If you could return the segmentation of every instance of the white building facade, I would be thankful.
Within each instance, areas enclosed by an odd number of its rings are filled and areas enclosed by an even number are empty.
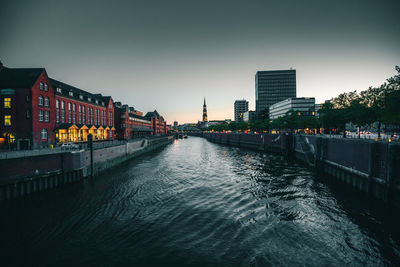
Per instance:
[[[300,98],[288,98],[284,100],[274,104],[269,107],[269,118],[271,119],[275,119],[280,117],[285,116],[288,111],[293,110],[297,115],[302,116],[315,116],[315,98],[312,98],[302,97]]]

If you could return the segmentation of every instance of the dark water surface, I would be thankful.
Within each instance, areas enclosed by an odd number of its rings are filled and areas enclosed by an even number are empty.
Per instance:
[[[311,171],[298,163],[289,163],[280,156],[216,145],[200,138],[192,137],[185,140],[180,140],[156,152],[143,156],[85,182],[60,188],[19,199],[1,203],[0,238],[0,266],[22,265],[41,266],[177,266],[187,265],[208,266],[265,266],[274,265],[297,266],[364,266],[398,265],[400,261],[400,225],[397,212],[371,205],[372,201],[314,178]]]

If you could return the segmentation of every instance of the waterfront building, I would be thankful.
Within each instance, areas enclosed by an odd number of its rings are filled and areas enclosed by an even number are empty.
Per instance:
[[[121,140],[122,139],[130,139],[143,136],[152,135],[153,133],[153,125],[151,119],[143,116],[143,113],[127,105],[123,105],[119,102],[115,102],[115,118],[117,129],[117,138]]]
[[[178,122],[176,121],[174,121],[173,125],[173,129],[177,130],[176,129],[178,128]]]
[[[243,121],[247,122],[252,121],[258,120],[257,119],[257,115],[255,111],[247,111],[243,113]]]
[[[148,112],[144,117],[152,122],[151,123],[153,129],[153,133],[154,135],[165,134],[167,133],[166,122],[162,116],[157,112],[157,110],[152,111],[154,112]]]
[[[114,120],[114,103],[111,96],[103,96],[100,94],[93,94],[65,83],[53,79],[50,80],[55,93],[55,128],[56,142],[86,142],[88,139],[88,134],[92,134],[94,141],[101,140],[110,140],[115,139],[116,130]]]
[[[234,119],[236,122],[243,121],[243,114],[248,111],[248,101],[244,100],[236,100],[234,103]]]
[[[55,142],[55,135],[53,131],[55,126],[54,122],[55,114],[54,92],[45,68],[7,68],[0,63],[0,145],[9,148],[26,149],[46,147]]]
[[[255,76],[256,109],[257,114],[260,118],[265,116],[268,111],[270,106],[276,103],[291,97],[296,97],[296,70],[291,69],[289,70],[258,71]]]
[[[296,112],[297,115],[302,116],[315,116],[315,98],[310,98],[304,97],[298,98],[292,97],[294,98],[288,98],[284,100],[274,104],[269,107],[269,115],[270,119],[275,119],[283,116],[287,114],[287,112],[292,111]]]
[[[117,138],[127,139],[150,134],[166,134],[168,130],[164,118],[156,111],[147,113],[144,117],[142,112],[136,110],[132,107],[124,106],[119,102],[114,103],[112,97],[99,94],[94,94],[57,80],[49,78],[44,68],[7,68],[0,63],[0,148],[15,149],[28,149],[49,147],[58,143],[71,142],[87,142],[89,133],[93,136],[93,141],[105,141]]]

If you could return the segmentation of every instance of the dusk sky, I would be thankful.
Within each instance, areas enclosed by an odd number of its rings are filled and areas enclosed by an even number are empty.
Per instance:
[[[297,70],[297,96],[316,97],[317,104],[333,97],[344,91],[361,90],[383,83],[385,79],[395,74],[394,66],[400,64],[400,26],[399,19],[400,1],[164,1],[13,1],[2,1],[0,12],[0,59],[7,67],[45,67],[50,77],[94,93],[102,93],[144,112],[156,109],[171,123],[176,119],[180,123],[201,121],[203,97],[207,100],[209,120],[233,118],[233,104],[236,99],[247,99],[253,111],[255,104],[254,74],[259,70],[288,69],[292,67]]]

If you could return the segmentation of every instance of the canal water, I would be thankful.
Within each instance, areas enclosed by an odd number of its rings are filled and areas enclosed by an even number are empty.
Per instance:
[[[205,266],[268,266],[273,265],[302,266],[369,266],[398,265],[400,261],[400,221],[396,213],[380,205],[374,206],[372,201],[356,193],[314,177],[311,171],[297,162],[287,162],[282,156],[218,145],[196,137],[175,142],[157,151],[133,160],[86,181],[22,198],[1,203],[0,237],[1,242],[0,253],[2,266]]]

